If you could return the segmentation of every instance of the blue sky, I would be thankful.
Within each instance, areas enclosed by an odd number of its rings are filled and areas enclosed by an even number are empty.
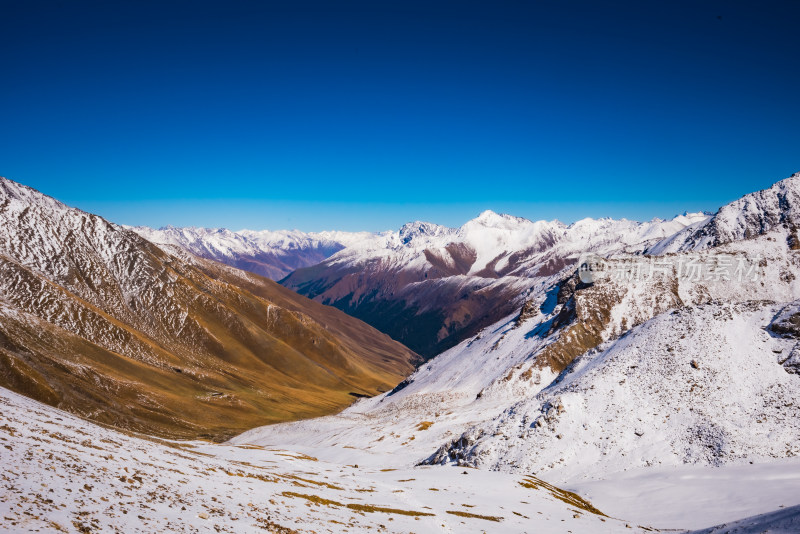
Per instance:
[[[173,1],[51,2],[0,2],[0,174],[120,223],[272,228],[382,230],[417,218],[457,226],[485,209],[568,222],[586,216],[667,217],[685,210],[709,210],[800,170],[800,50],[796,38],[800,9],[797,1],[771,2],[390,1],[350,2]]]

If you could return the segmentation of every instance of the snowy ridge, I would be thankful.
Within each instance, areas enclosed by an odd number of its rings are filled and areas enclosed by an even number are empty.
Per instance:
[[[466,275],[482,273],[488,266],[502,271],[514,254],[529,251],[541,251],[559,246],[575,253],[596,247],[605,253],[641,250],[647,245],[671,236],[687,226],[708,220],[709,216],[702,213],[687,213],[668,220],[654,219],[645,223],[620,219],[584,219],[569,225],[556,221],[533,221],[488,210],[456,229],[425,222],[406,223],[399,231],[372,235],[370,239],[356,240],[324,262],[332,264],[365,264],[376,258],[384,259],[402,270],[431,269],[432,265],[422,252],[431,250],[452,261],[453,255],[447,251],[448,246],[461,245],[474,254]],[[536,261],[527,261],[528,270]],[[493,260],[503,263],[494,267]],[[615,241],[623,244],[614,246]]]
[[[245,269],[269,278],[278,279],[282,278],[297,268],[316,264],[338,251],[357,242],[373,238],[374,234],[368,232],[354,233],[334,231],[314,233],[305,233],[297,230],[261,231],[246,230],[234,231],[222,228],[215,229],[190,227],[178,228],[169,226],[157,229],[139,226],[130,228],[154,243],[180,246],[196,255]]]
[[[717,213],[706,222],[688,227],[671,238],[652,247],[649,252],[653,254],[704,249],[735,241],[752,238],[770,231],[783,224],[794,226],[800,221],[800,173],[796,173],[790,177],[776,183],[769,188],[749,194],[720,208]]]

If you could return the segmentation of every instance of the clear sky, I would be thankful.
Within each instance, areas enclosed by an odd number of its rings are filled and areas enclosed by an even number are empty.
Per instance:
[[[764,187],[800,169],[800,3],[796,1],[480,1],[394,0],[346,1],[80,1],[0,0],[0,174],[120,223],[268,228],[375,230],[395,228],[414,218],[457,226],[486,208],[534,219],[576,220],[585,216],[667,217],[686,210],[711,210],[743,194]]]

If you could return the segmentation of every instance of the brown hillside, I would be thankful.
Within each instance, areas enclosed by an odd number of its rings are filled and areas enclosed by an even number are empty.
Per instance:
[[[36,399],[118,427],[173,437],[222,440],[254,426],[333,413],[349,404],[358,395],[371,395],[389,389],[412,371],[417,355],[373,328],[334,309],[308,300],[266,279],[168,248],[159,248],[138,235],[97,217],[68,207],[25,186],[0,178],[0,384]]]

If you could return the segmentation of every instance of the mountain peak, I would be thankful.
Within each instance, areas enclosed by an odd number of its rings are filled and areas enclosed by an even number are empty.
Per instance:
[[[403,244],[408,244],[413,240],[422,236],[435,237],[447,233],[450,229],[446,227],[432,223],[421,221],[408,222],[400,228],[399,235]]]
[[[502,214],[498,214],[498,213],[490,209],[487,209],[480,213],[478,217],[476,218],[481,219],[488,219],[493,218],[502,217]]]
[[[477,217],[467,222],[464,226],[475,226],[477,225],[490,228],[510,228],[524,223],[529,222],[527,219],[506,214],[500,214],[491,210],[485,210]]]
[[[478,217],[473,220],[480,222],[484,224],[493,224],[507,219],[511,216],[497,213],[492,210],[484,210]]]

